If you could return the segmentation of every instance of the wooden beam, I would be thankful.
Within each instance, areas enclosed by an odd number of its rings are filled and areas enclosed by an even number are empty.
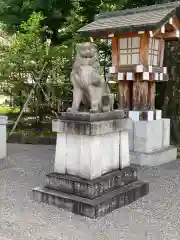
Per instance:
[[[108,38],[113,38],[114,36],[113,32],[112,34],[110,34],[109,33]]]
[[[174,28],[176,30],[180,30],[180,22],[177,18],[175,14],[174,14],[172,18],[169,19],[169,24],[171,24]]]
[[[160,32],[160,29],[155,29],[157,30],[149,31],[150,38],[151,37],[153,37]]]
[[[118,34],[117,37],[120,38],[127,38],[138,37],[139,35],[139,38],[141,34],[137,33],[129,33],[125,34]]]
[[[150,38],[151,37],[156,37],[158,35],[166,34],[166,24],[164,24],[160,29],[152,30],[154,31],[149,31]],[[180,22],[177,18],[175,14],[174,16],[169,19],[168,23],[173,26],[174,29],[176,30],[180,30]]]
[[[148,56],[149,42],[149,38],[147,33],[143,33],[145,34],[141,35],[140,40],[140,60],[141,64],[147,66],[148,64]]]
[[[129,72],[138,73],[149,72],[153,73],[157,72],[158,73],[162,73],[164,69],[163,67],[153,66],[149,67],[151,66],[135,65],[126,65],[122,66],[122,64],[119,69],[119,72]]]
[[[169,24],[172,25],[173,25],[173,20],[172,16],[169,20]]]
[[[176,30],[171,32],[167,32],[164,34],[160,33],[155,36],[157,38],[163,39],[166,40],[171,40],[175,39],[180,38],[180,30]]]
[[[164,35],[165,31],[165,26],[164,24],[161,28],[161,33],[163,33]]]
[[[145,33],[145,31],[139,31],[138,34],[141,35]]]
[[[156,37],[156,35],[161,34],[165,34],[166,28],[164,24],[161,28],[151,31],[149,31],[149,32],[150,37]]]

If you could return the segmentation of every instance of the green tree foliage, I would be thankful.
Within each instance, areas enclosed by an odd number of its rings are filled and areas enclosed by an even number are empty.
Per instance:
[[[0,15],[1,20],[7,24],[9,30],[14,31],[18,30],[20,25],[21,25],[22,21],[27,21],[33,12],[42,12],[42,14],[46,17],[44,20],[44,24],[49,26],[50,28],[53,32],[53,36],[54,41],[56,41],[58,33],[58,29],[61,28],[66,20],[66,18],[73,7],[73,1],[69,0],[1,0],[0,3]]]
[[[49,27],[41,27],[41,21],[45,19],[41,13],[33,13],[27,22],[23,22],[20,26],[20,28],[13,37],[10,45],[1,59],[0,70],[1,76],[0,74],[1,79],[10,95],[16,96],[18,95],[25,100],[30,92],[37,82],[39,83],[34,90],[34,101],[31,101],[31,107],[34,108],[40,119],[43,119],[42,105],[48,100],[51,102],[56,102],[56,98],[62,96],[68,96],[70,89],[70,83],[65,80],[64,69],[70,56],[68,56],[68,52],[66,46],[53,46],[50,39],[46,39],[46,41],[42,41],[41,34],[47,31],[50,33]]]

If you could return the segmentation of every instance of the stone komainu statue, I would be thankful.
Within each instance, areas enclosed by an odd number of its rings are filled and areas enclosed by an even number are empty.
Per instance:
[[[106,82],[101,80],[100,71],[100,67],[98,55],[97,47],[94,43],[88,42],[84,42],[86,43],[77,44],[76,51],[76,55],[71,74],[71,81],[73,85],[73,101],[72,108],[67,110],[74,112],[79,110],[81,100],[85,105],[90,107],[92,113],[105,112],[113,110],[114,99]]]

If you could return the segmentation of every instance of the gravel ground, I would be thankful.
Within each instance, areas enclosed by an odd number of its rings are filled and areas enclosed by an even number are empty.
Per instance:
[[[150,192],[147,196],[128,206],[115,211],[107,216],[97,220],[93,220],[82,217],[54,207],[32,201],[32,189],[43,184],[45,178],[45,174],[52,171],[53,167],[54,146],[39,146],[8,144],[8,157],[1,168],[0,173],[0,240],[96,240],[176,240],[180,240],[180,179],[180,162],[177,161],[154,168],[138,168],[139,178],[150,183]]]

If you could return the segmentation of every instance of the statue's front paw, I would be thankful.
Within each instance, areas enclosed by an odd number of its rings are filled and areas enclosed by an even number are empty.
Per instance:
[[[98,113],[98,108],[91,108],[90,111],[90,113]]]
[[[111,110],[110,106],[104,106],[103,108],[103,112],[110,112]]]
[[[73,108],[69,108],[68,107],[67,112],[77,113],[78,111],[78,110]]]

